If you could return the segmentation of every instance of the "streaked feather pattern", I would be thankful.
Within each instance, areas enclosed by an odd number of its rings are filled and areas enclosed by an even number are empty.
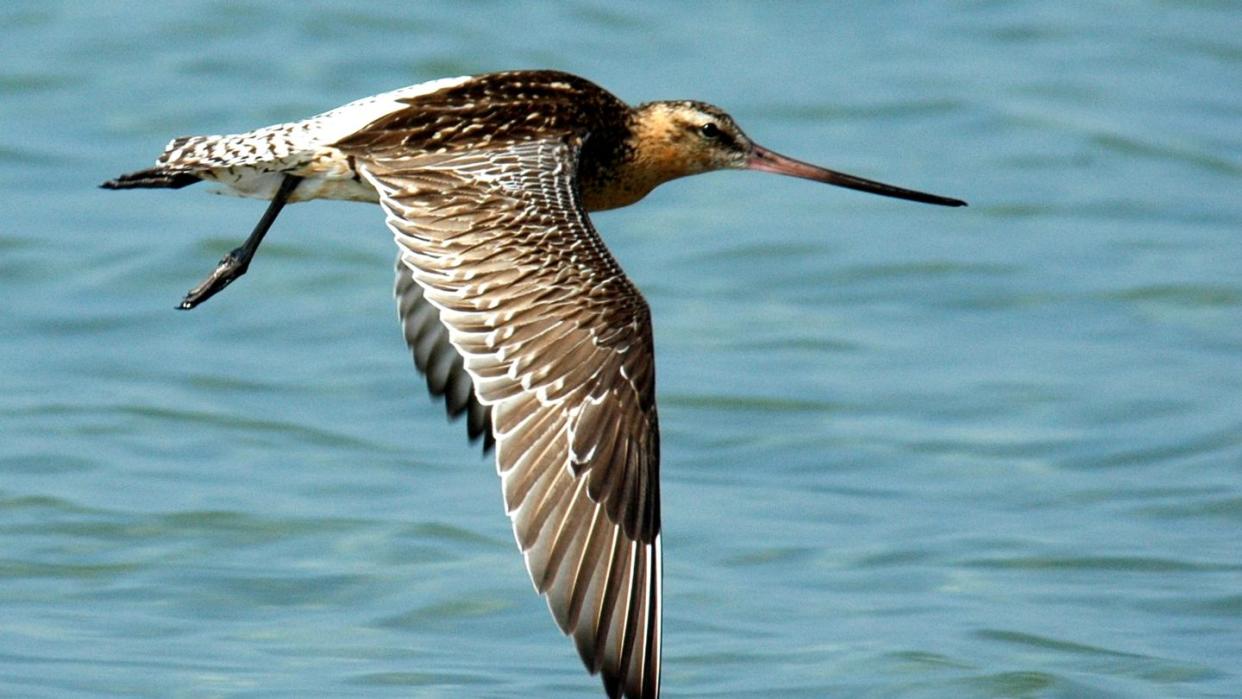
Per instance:
[[[190,309],[242,275],[275,217],[286,203],[320,198],[380,202],[399,247],[395,293],[407,343],[432,395],[442,397],[450,416],[466,414],[469,435],[495,447],[505,502],[534,584],[593,672],[601,672],[609,696],[654,697],[659,695],[661,638],[659,448],[650,314],[645,302],[606,249],[585,214],[634,204],[662,182],[715,170],[746,169],[797,177],[891,197],[953,207],[967,202],[876,182],[800,162],[756,145],[721,109],[698,101],[655,101],[631,107],[585,78],[557,71],[523,70],[429,81],[352,102],[314,117],[239,134],[174,138],[154,166],[103,182],[106,189],[179,188],[200,181],[215,182],[227,193],[271,201],[267,211],[242,247],[230,253],[179,307]]]
[[[449,411],[489,411],[505,502],[534,584],[592,672],[601,672],[610,696],[658,697],[661,640],[658,441],[650,315],[647,305],[604,246],[578,201],[574,180],[582,138],[569,130],[483,148],[432,153],[400,147],[402,130],[393,130],[390,149],[371,129],[365,147],[337,146],[357,159],[358,171],[378,192],[412,284],[398,271],[397,291],[407,339],[432,391],[444,393]],[[475,390],[472,398],[461,400],[462,375],[457,361]],[[428,306],[435,308],[454,354],[450,356]]]

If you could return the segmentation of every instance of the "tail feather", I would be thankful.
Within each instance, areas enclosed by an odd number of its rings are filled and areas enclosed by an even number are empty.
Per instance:
[[[197,175],[184,171],[174,171],[158,168],[152,168],[122,175],[114,179],[102,183],[100,187],[106,189],[155,188],[167,188],[178,189],[198,182],[201,178]]]

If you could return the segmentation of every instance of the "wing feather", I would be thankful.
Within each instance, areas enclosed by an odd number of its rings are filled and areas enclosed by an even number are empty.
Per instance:
[[[372,134],[351,153],[349,142],[338,145],[357,159],[358,172],[375,187],[400,250],[396,291],[407,340],[433,394],[444,396],[449,414],[468,413],[470,430],[486,426],[485,439],[493,439],[506,507],[536,590],[545,595],[556,623],[571,637],[590,672],[600,672],[610,697],[658,697],[661,629],[658,467],[659,454],[650,315],[647,305],[603,245],[578,202],[574,180],[581,141],[570,133],[479,148],[434,153],[403,148],[396,130],[389,141]]]
[[[444,397],[446,410],[451,419],[465,414],[468,436],[471,441],[482,438],[484,450],[490,450],[493,444],[490,410],[476,400],[471,376],[465,371],[463,358],[449,341],[448,330],[440,321],[438,309],[424,298],[422,288],[413,279],[411,271],[397,256],[394,294],[398,304],[398,315],[401,320],[406,341],[409,346],[417,368],[426,377],[429,391],[435,397]],[[433,378],[443,375],[442,381]],[[446,369],[436,368],[445,365]]]

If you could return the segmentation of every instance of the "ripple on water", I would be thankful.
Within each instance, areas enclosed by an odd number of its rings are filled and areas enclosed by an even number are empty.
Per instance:
[[[437,687],[452,686],[483,687],[501,684],[501,679],[482,673],[472,674],[441,672],[424,673],[414,672],[395,672],[369,673],[355,676],[346,680],[348,684],[377,687]]]
[[[1041,555],[994,558],[990,557],[968,559],[960,564],[966,567],[988,569],[1042,571],[1068,571],[1134,573],[1213,573],[1242,571],[1242,564],[1205,563],[1162,557],[1124,556],[1058,556]]]
[[[1194,309],[1205,308],[1236,307],[1242,304],[1242,288],[1219,285],[1189,284],[1165,284],[1134,287],[1100,295],[1100,297],[1142,303]]]
[[[1242,497],[1226,496],[1218,495],[1214,490],[1207,493],[1200,492],[1195,499],[1181,498],[1184,502],[1139,507],[1135,510],[1139,514],[1161,520],[1179,520],[1205,518],[1210,519],[1219,519],[1242,524]]]
[[[403,614],[387,618],[377,623],[378,626],[389,628],[411,628],[426,629],[433,628],[450,629],[463,620],[467,619],[491,616],[515,607],[509,599],[500,597],[474,597],[464,598],[424,605]]]
[[[1065,456],[1057,460],[1060,466],[1071,469],[1100,469],[1153,466],[1201,457],[1229,459],[1242,443],[1242,432],[1232,427],[1196,435],[1179,434],[1165,436],[1160,443],[1129,449],[1116,449],[1103,453],[1099,450],[1086,454]]]
[[[1010,645],[1023,650],[1022,658],[1028,661],[1034,661],[1045,655],[1064,657],[1064,664],[1084,672],[1105,673],[1112,676],[1126,676],[1162,684],[1208,680],[1220,677],[1220,673],[1200,664],[1154,657],[1146,655],[1110,649],[1059,639],[1019,632],[994,629],[980,629],[975,635],[986,641]]]
[[[0,95],[15,97],[26,94],[48,92],[68,89],[76,87],[82,84],[83,77],[68,74],[46,73],[2,73],[0,77]]]
[[[787,106],[767,106],[763,112],[768,118],[818,125],[828,121],[908,118],[913,122],[918,120],[946,114],[956,114],[970,107],[970,103],[959,99],[921,97],[894,101],[850,105],[822,103]]]
[[[1124,156],[1139,156],[1177,163],[1190,164],[1223,175],[1235,176],[1242,173],[1242,166],[1232,160],[1220,157],[1215,154],[1179,145],[1150,142],[1116,133],[1097,133],[1090,136],[1090,141],[1095,145],[1108,150],[1113,150]]]

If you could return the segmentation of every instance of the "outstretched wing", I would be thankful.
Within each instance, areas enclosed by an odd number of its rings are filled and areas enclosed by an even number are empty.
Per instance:
[[[405,264],[428,302],[435,307],[472,383],[478,404],[490,410],[505,503],[535,587],[544,595],[560,628],[572,636],[590,672],[601,672],[610,696],[657,697],[659,690],[661,630],[661,565],[658,473],[659,451],[649,307],[604,246],[579,203],[574,180],[581,141],[570,133],[558,137],[481,145],[477,148],[432,153],[405,148],[358,148],[352,152],[361,175],[376,188]],[[426,319],[406,316],[406,329],[416,352]]]

